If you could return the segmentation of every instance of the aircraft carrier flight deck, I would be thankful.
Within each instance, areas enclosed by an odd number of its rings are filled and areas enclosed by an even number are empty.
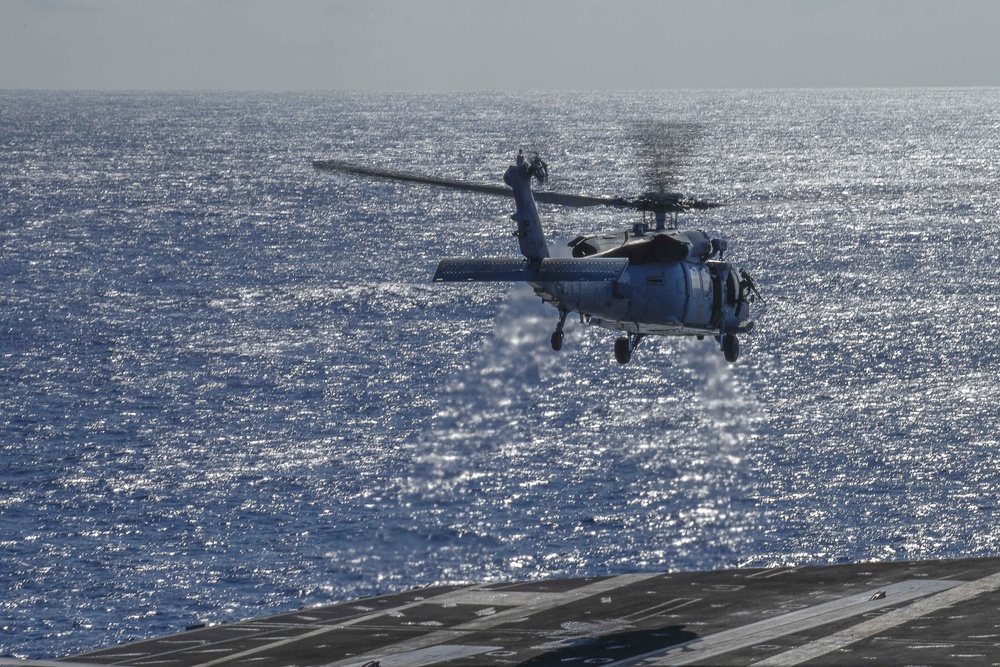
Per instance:
[[[144,667],[418,667],[428,665],[498,666],[585,665],[659,666],[666,665],[1000,665],[1000,558],[853,564],[816,567],[629,574],[599,578],[564,579],[484,585],[431,587],[186,631],[175,635],[127,643],[42,664],[68,667],[71,663]]]

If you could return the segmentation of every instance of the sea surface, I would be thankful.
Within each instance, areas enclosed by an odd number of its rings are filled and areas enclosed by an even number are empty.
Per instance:
[[[42,659],[214,623],[432,584],[686,570],[1000,555],[1000,334],[1000,89],[863,89],[460,94],[0,92],[0,656]],[[689,195],[743,204],[685,216],[681,223],[728,238],[731,258],[751,268],[767,304],[736,365],[728,365],[712,340],[647,339],[627,367],[613,361],[613,333],[569,321],[561,353],[548,346],[558,315],[522,285],[432,285],[436,261],[447,256],[515,256],[509,200],[317,172],[313,158],[335,159],[494,184],[521,147],[547,159],[552,190],[611,196],[643,192],[643,128],[660,123],[690,124],[700,129],[679,181]],[[541,209],[550,244],[558,249],[580,233],[628,228],[637,218],[627,211]]]

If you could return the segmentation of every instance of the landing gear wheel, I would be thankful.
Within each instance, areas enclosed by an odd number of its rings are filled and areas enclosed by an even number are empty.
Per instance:
[[[564,331],[563,331],[569,311],[565,311],[561,310],[557,326],[550,339],[551,346],[554,351],[560,351],[562,347],[564,336]]]
[[[556,330],[551,336],[550,342],[553,350],[557,352],[561,350],[563,343],[564,333],[560,330]]]
[[[623,335],[615,341],[615,349],[614,347],[616,361],[622,365],[628,364],[631,358],[632,350],[629,339]]]
[[[722,338],[722,349],[726,360],[731,363],[737,362],[740,352],[740,343],[738,338],[733,334],[725,334]]]
[[[615,357],[619,364],[625,365],[630,361],[633,353],[637,348],[645,335],[641,333],[630,333],[617,339],[615,343]]]

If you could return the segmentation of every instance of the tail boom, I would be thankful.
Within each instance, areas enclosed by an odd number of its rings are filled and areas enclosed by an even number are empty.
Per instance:
[[[524,282],[535,283],[558,282],[603,282],[618,281],[628,266],[627,258],[546,258],[536,261],[523,259],[485,258],[452,258],[441,261],[434,276],[434,282],[468,282],[472,281],[495,282]]]

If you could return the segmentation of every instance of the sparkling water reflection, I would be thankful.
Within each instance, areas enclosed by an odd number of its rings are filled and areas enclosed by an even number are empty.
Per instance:
[[[998,554],[998,353],[990,335],[997,318],[998,90],[745,91],[590,94],[243,94],[2,92],[2,292],[0,408],[4,428],[0,496],[0,655],[44,658],[184,627],[432,583],[727,567]],[[431,285],[428,280],[440,256],[512,254],[507,202],[314,173],[312,157],[346,158],[494,183],[519,146],[547,156],[555,189],[596,194],[634,193],[643,187],[632,147],[638,125],[660,119],[699,122],[705,130],[682,183],[693,195],[770,203],[721,209],[687,222],[729,237],[733,258],[753,268],[769,306],[739,365],[727,366],[711,342],[650,340],[627,368],[613,363],[610,334],[570,324],[562,354],[547,347],[556,315],[524,288]],[[543,210],[552,243],[630,222],[620,212]]]

